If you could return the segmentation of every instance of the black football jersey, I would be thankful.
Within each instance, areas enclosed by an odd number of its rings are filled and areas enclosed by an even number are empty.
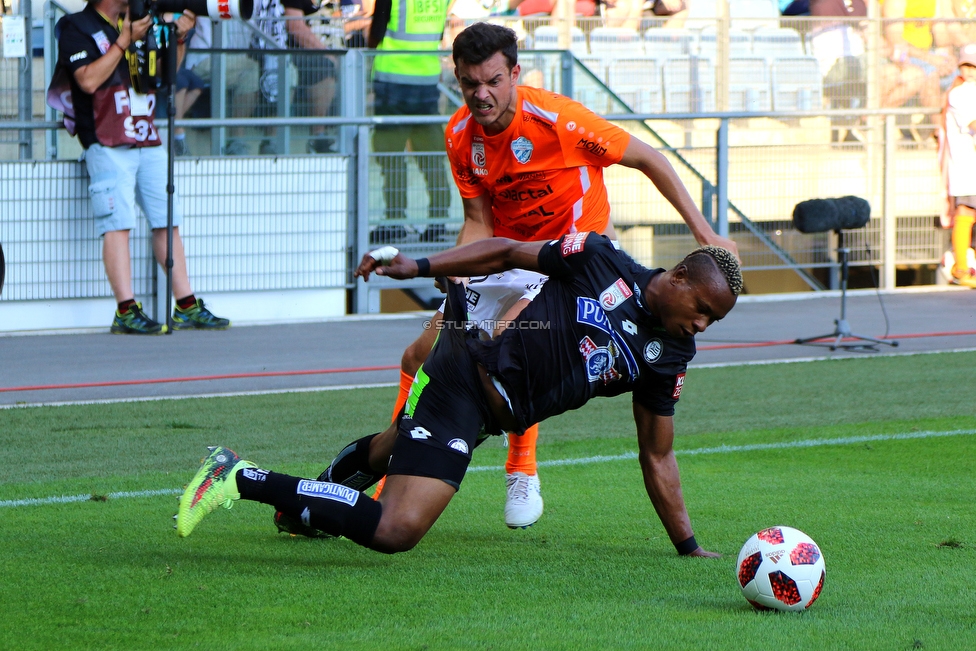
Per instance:
[[[653,276],[665,270],[648,270],[614,247],[608,238],[593,233],[572,233],[543,247],[539,255],[540,269],[550,277],[540,293],[519,316],[516,323],[492,342],[472,342],[474,356],[481,359],[505,389],[521,428],[583,405],[591,398],[631,392],[635,401],[658,415],[670,416],[679,397],[687,365],[696,353],[694,337],[671,337],[644,303],[643,290]]]

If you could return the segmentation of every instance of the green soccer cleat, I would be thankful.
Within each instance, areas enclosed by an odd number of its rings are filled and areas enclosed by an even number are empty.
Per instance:
[[[111,334],[139,334],[154,335],[165,334],[167,331],[167,326],[156,322],[150,318],[143,312],[141,303],[136,303],[130,306],[127,312],[123,314],[116,311],[114,319],[110,329]]]
[[[229,509],[240,496],[236,483],[236,472],[244,468],[256,468],[255,464],[241,459],[231,450],[220,446],[208,448],[211,452],[184,491],[180,499],[177,517],[177,532],[180,537],[187,537],[201,520],[219,506]]]
[[[198,298],[194,305],[184,310],[176,306],[173,313],[173,326],[175,330],[190,329],[200,329],[219,330],[228,328],[231,325],[228,319],[218,317],[211,313],[205,306],[203,300]]]

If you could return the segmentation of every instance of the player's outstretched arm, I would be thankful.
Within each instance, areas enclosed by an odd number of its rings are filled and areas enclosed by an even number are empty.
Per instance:
[[[539,252],[548,241],[530,242],[520,242],[504,238],[490,238],[440,252],[426,259],[416,260],[406,257],[393,247],[388,246],[372,251],[364,256],[354,275],[368,281],[370,273],[397,279],[408,279],[420,276],[428,277],[485,275],[517,268],[539,272]]]
[[[657,415],[635,402],[633,406],[638,435],[640,462],[646,490],[672,542],[683,556],[720,557],[720,555],[706,550],[696,544],[690,549],[682,549],[681,544],[695,539],[683,498],[679,472],[673,450],[674,429],[672,417]]]
[[[493,236],[493,218],[491,210],[491,198],[487,193],[473,198],[462,198],[464,220],[458,236],[457,245],[460,246]]]
[[[731,240],[715,233],[692,199],[686,188],[665,156],[646,143],[632,136],[620,164],[641,171],[677,211],[688,226],[696,240],[701,246],[712,245],[728,249],[738,257],[737,245]]]

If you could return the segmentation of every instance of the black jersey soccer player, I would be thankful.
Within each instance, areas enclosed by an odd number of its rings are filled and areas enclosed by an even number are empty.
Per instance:
[[[344,536],[373,550],[390,553],[409,550],[421,540],[457,492],[475,447],[483,435],[524,430],[528,425],[581,406],[591,398],[632,392],[641,468],[647,493],[679,555],[718,556],[698,546],[684,501],[673,449],[673,412],[682,388],[687,364],[695,354],[694,336],[732,310],[743,282],[735,255],[718,247],[699,248],[670,270],[643,268],[601,235],[582,232],[546,242],[518,242],[502,238],[486,239],[415,261],[393,251],[365,256],[355,274],[367,280],[371,272],[398,279],[420,276],[476,276],[516,268],[540,271],[550,276],[543,290],[505,331],[489,341],[465,321],[463,287],[448,283],[446,326],[419,372],[402,416],[387,430],[350,443],[317,481],[261,470],[224,447],[215,448],[182,495],[177,521],[178,535],[187,536],[205,515],[240,498],[269,504],[314,530]],[[386,473],[388,483],[377,502],[361,491]]]

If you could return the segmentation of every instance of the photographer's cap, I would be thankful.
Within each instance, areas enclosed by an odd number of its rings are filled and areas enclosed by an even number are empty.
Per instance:
[[[959,60],[959,66],[968,65],[976,67],[976,42],[962,47],[960,51]]]

